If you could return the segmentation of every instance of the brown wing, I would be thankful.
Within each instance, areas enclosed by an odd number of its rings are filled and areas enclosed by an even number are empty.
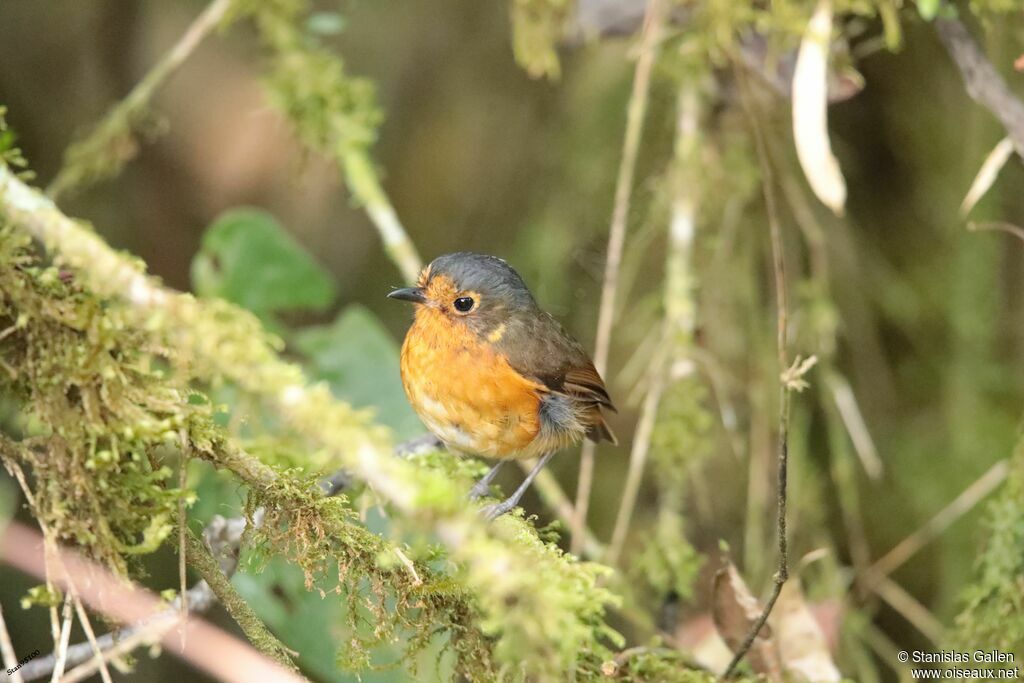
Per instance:
[[[588,364],[583,367],[570,368],[566,371],[562,385],[562,391],[590,404],[586,412],[590,422],[590,428],[586,434],[593,442],[598,442],[603,439],[617,445],[617,439],[607,423],[601,411],[602,406],[616,413],[617,412],[604,385],[603,380],[588,359]]]
[[[566,332],[558,322],[548,314],[538,311],[539,315],[512,321],[498,344],[500,350],[515,370],[526,376],[536,378],[552,391],[567,395],[583,407],[588,424],[587,436],[593,441],[607,440],[615,444],[617,440],[604,418],[600,408],[615,409],[602,379],[580,344]]]

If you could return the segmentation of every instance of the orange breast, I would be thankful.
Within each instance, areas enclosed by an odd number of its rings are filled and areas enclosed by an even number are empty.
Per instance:
[[[452,449],[493,458],[536,457],[534,441],[540,430],[539,404],[546,387],[521,376],[500,356],[479,341],[472,332],[435,309],[421,306],[402,346],[401,369],[403,384],[411,404],[427,427]]]

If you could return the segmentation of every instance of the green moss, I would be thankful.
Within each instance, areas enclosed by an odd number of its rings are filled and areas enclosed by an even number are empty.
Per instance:
[[[0,327],[6,331],[0,344],[0,355],[6,372],[0,374],[4,392],[21,399],[25,437],[20,443],[4,438],[1,444],[3,456],[28,464],[35,485],[36,514],[61,540],[78,544],[119,573],[127,572],[126,556],[151,553],[169,536],[181,491],[165,486],[171,470],[153,464],[148,456],[164,451],[199,408],[183,404],[178,388],[167,384],[153,365],[144,336],[127,328],[123,318],[80,289],[71,274],[33,259],[27,239],[7,228],[0,233]]]
[[[998,650],[1015,654],[1018,659],[1024,655],[1024,555],[1020,552],[1024,545],[1024,446],[1018,446],[1012,465],[1013,470],[1004,489],[990,507],[988,520],[989,534],[983,551],[977,560],[975,581],[964,593],[965,606],[956,620],[957,631],[950,642],[958,649]]]

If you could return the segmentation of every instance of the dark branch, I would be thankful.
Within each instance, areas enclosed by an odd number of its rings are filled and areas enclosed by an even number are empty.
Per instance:
[[[999,119],[1019,154],[1024,157],[1024,102],[1014,95],[962,22],[953,18],[935,19],[936,30],[941,41],[960,71],[968,93],[972,99],[989,110]]]

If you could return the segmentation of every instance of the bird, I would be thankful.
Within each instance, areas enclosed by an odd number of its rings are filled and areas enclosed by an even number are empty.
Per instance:
[[[517,270],[498,257],[468,251],[439,256],[421,271],[416,286],[394,289],[387,297],[415,304],[414,319],[404,338],[400,359],[401,380],[410,404],[429,431],[454,452],[498,461],[469,493],[472,500],[487,494],[492,480],[506,461],[538,458],[535,465],[517,490],[505,500],[483,510],[490,520],[514,508],[541,469],[558,452],[587,439],[618,443],[602,410],[616,411],[602,378],[581,344],[551,315],[540,308]]]

